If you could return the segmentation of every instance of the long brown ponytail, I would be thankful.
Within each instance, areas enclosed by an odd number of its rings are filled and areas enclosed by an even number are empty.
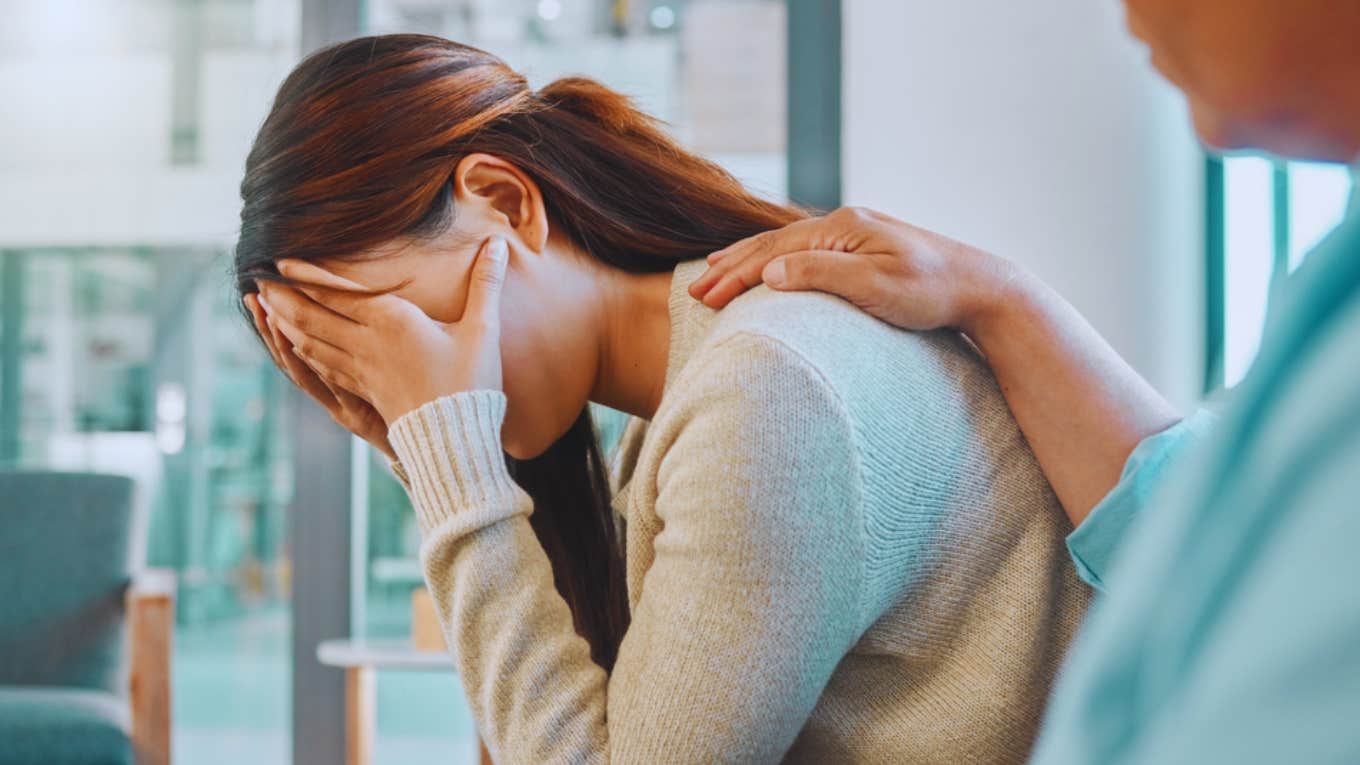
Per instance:
[[[287,77],[246,161],[240,238],[234,256],[239,292],[254,292],[257,278],[280,279],[274,263],[283,258],[316,259],[356,254],[400,237],[436,234],[452,224],[450,177],[459,158],[482,151],[512,161],[539,183],[551,221],[594,258],[628,272],[660,272],[803,216],[802,211],[758,198],[718,166],[680,148],[653,119],[637,110],[627,98],[587,78],[566,78],[532,93],[524,78],[489,53],[433,36],[392,35],[357,39],[313,53]],[[589,641],[595,661],[611,670],[628,618],[621,549],[589,412],[583,412],[571,429],[538,459],[507,462],[514,478],[534,500],[533,527],[553,566],[556,586],[572,609],[577,630]]]

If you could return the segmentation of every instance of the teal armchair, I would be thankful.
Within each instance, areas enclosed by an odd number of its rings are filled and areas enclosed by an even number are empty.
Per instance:
[[[0,765],[164,765],[170,761],[170,662],[174,609],[174,578],[162,572],[138,571],[132,560],[134,524],[131,479],[118,476],[46,472],[0,471]]]

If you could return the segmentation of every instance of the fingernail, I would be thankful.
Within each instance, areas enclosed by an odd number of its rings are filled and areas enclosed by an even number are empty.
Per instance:
[[[785,264],[780,260],[775,260],[766,266],[762,275],[764,280],[768,285],[776,287],[781,286],[786,282],[786,271]]]
[[[266,313],[272,313],[272,310],[267,300],[264,296],[263,291],[259,292],[261,293],[257,293],[257,299],[260,305],[265,309]]]
[[[498,236],[492,239],[488,252],[491,257],[497,260],[504,260],[508,255],[508,247],[506,241]]]

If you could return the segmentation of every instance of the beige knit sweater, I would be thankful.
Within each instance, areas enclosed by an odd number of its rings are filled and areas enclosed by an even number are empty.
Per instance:
[[[481,734],[498,763],[696,763],[739,762],[994,763],[1022,761],[1030,748],[1050,682],[1088,599],[1062,547],[1069,527],[984,364],[958,335],[900,332],[829,296],[753,290],[717,314],[690,299],[685,290],[704,264],[678,267],[671,296],[672,338],[664,397],[653,421],[632,423],[619,450],[617,510],[624,515],[631,623],[610,676],[593,662],[553,584],[549,563],[528,522],[531,504],[504,469],[499,436],[506,401],[499,392],[479,391],[440,398],[397,420],[390,431],[422,529],[424,571]]]

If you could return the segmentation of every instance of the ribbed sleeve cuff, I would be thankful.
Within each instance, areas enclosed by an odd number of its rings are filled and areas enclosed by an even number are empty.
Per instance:
[[[405,488],[409,491],[410,487],[410,480],[404,468],[398,460],[389,460],[388,465],[392,474],[401,484]]]
[[[512,480],[505,465],[500,435],[506,407],[505,395],[499,391],[481,390],[444,396],[398,418],[389,428],[389,439],[409,480],[409,491],[423,535],[441,527],[462,535],[532,509],[530,500]]]

